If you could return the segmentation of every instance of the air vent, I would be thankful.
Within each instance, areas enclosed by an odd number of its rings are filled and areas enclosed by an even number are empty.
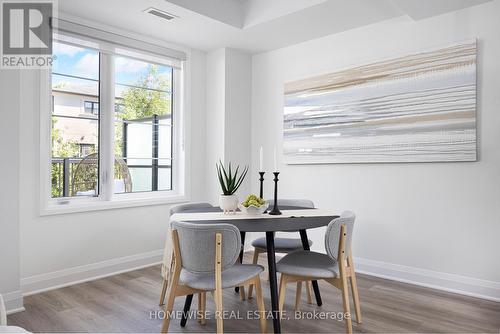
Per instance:
[[[158,9],[151,7],[143,11],[147,13],[148,13],[169,21],[173,20],[174,18],[178,18],[178,16],[174,15]]]

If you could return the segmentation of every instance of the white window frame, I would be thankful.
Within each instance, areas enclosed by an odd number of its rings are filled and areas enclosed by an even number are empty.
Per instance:
[[[106,176],[107,172],[111,171],[114,163],[114,152],[113,148],[114,138],[114,67],[113,55],[100,52],[100,111],[101,115],[99,152],[100,160],[100,187],[99,195],[94,197],[79,197],[51,198],[51,159],[52,153],[51,144],[52,94],[51,69],[45,69],[39,70],[40,93],[40,185],[40,215],[50,215],[142,206],[178,203],[189,201],[190,196],[187,175],[189,168],[189,161],[187,151],[189,144],[187,140],[188,129],[186,125],[190,118],[190,83],[188,79],[190,75],[190,58],[182,62],[182,68],[171,67],[173,71],[172,146],[172,190],[113,194],[113,179]]]

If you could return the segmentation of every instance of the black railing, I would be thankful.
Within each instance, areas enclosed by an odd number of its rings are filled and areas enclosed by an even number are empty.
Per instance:
[[[81,188],[74,185],[73,182],[77,182],[73,178],[75,170],[79,163],[85,158],[68,158],[52,157],[52,197],[56,198],[59,197],[67,197],[76,196],[77,194],[72,192],[76,188]],[[157,159],[156,164],[146,165],[141,165],[129,164],[126,166],[130,169],[152,169],[152,178],[156,183],[152,185],[152,190],[157,191],[159,182],[158,173],[159,169],[170,169],[172,165],[160,165]],[[79,185],[86,189],[91,190],[96,189],[97,179],[93,180],[80,181]]]
[[[159,147],[158,143],[159,135],[159,128],[158,115],[154,114],[152,118],[152,175],[152,191],[158,191],[158,171],[159,165],[158,161],[159,155]]]
[[[132,120],[123,120],[122,137],[122,156],[129,169],[140,168],[146,168],[151,169],[151,191],[157,191],[159,187],[159,169],[172,169],[171,164],[165,165],[159,163],[159,142],[160,120],[171,116],[162,116],[154,115],[151,117]],[[147,124],[151,121],[152,131],[152,151],[151,164],[147,165],[139,164],[128,164],[128,160],[136,160],[132,158],[127,159],[128,124],[138,123]],[[76,157],[70,158],[52,157],[52,197],[67,197],[76,196],[77,194],[72,192],[76,189],[73,183],[75,169],[84,158]],[[91,190],[96,189],[97,179],[81,181],[79,185],[86,189]]]
[[[68,197],[72,195],[70,191],[71,189],[71,181],[74,170],[78,164],[82,161],[83,158],[66,158],[52,157],[52,197]]]
[[[128,168],[151,168],[152,172],[151,185],[151,191],[158,191],[159,179],[159,169],[164,168],[172,168],[171,164],[169,165],[163,165],[159,164],[159,142],[160,120],[163,119],[170,118],[170,115],[159,116],[159,115],[154,114],[150,117],[138,119],[130,120],[123,119],[122,142],[123,140],[122,151],[122,156],[127,157],[128,155],[127,149],[128,131],[128,126],[131,124],[147,124],[151,121],[152,131],[152,150],[151,165],[132,165],[128,164]],[[123,161],[128,162],[125,157]]]

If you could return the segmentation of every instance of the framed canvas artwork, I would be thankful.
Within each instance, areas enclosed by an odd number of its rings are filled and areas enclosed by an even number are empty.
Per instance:
[[[321,75],[285,84],[284,119],[284,159],[287,164],[406,162],[476,161],[476,40],[351,68],[334,73]]]

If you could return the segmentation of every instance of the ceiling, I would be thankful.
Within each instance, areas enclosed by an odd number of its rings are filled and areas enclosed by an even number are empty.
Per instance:
[[[279,48],[400,16],[406,16],[410,19],[418,20],[484,3],[492,0],[167,0],[59,0],[59,9],[62,13],[141,34],[154,38],[206,51],[224,47],[236,48],[250,53],[257,53]],[[168,21],[144,12],[150,6],[177,16],[174,20]]]

